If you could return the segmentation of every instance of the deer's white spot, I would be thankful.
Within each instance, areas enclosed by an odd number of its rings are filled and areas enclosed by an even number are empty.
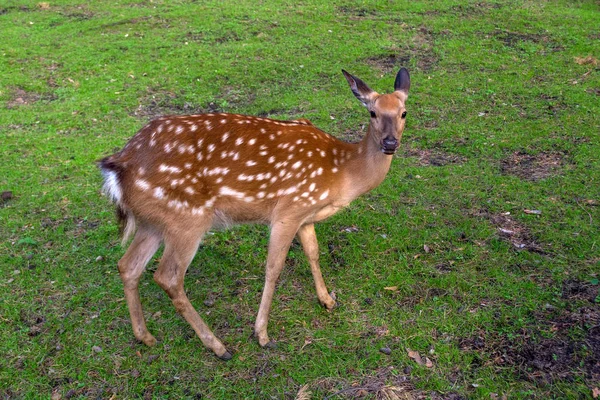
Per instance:
[[[219,189],[219,194],[225,196],[231,196],[240,199],[244,198],[246,196],[245,193],[237,191],[233,189],[226,186],[224,186]]]
[[[319,197],[319,200],[323,200],[327,198],[329,194],[329,189],[325,190]]]
[[[176,166],[171,166],[164,164],[160,164],[159,167],[159,172],[167,172],[173,174],[182,172],[181,168],[175,167]]]
[[[315,190],[316,185],[314,182],[310,184],[309,187],[309,191],[312,192]]]
[[[254,145],[256,142],[256,138],[253,138],[249,140],[248,143],[250,145]]]
[[[204,213],[204,208],[202,207],[193,207],[191,211],[192,215],[203,215]]]
[[[257,162],[250,160],[246,162],[246,165],[250,167],[250,166],[254,166],[257,165]]]
[[[228,139],[229,135],[229,132],[225,132],[227,133],[224,133],[221,139],[222,142],[224,142]]]
[[[270,163],[270,164],[274,162],[276,158],[274,157],[276,156],[271,156],[270,158],[269,156],[268,163]]]
[[[327,156],[326,155],[326,152],[324,151],[320,151],[320,155],[323,157]]]
[[[173,145],[170,143],[166,143],[164,146],[164,150],[166,153],[170,153],[172,151]]]
[[[182,133],[184,129],[183,126],[177,126],[177,129],[176,127],[175,132],[177,135]]]
[[[302,161],[298,161],[292,165],[291,168],[293,169],[297,169],[302,165]]]
[[[208,152],[211,153],[213,152],[216,146],[214,145],[216,144],[209,144],[207,148]]]
[[[334,167],[334,169],[333,167],[331,171],[334,173],[337,173],[338,172],[338,168]]]
[[[227,123],[227,120],[226,119],[222,119],[221,118],[220,123],[223,124]]]
[[[199,127],[195,124],[193,124],[190,126],[190,130],[193,132],[195,132],[198,128]]]
[[[153,192],[153,196],[158,199],[162,199],[165,197],[165,193],[163,188],[161,187],[155,187]]]
[[[191,195],[195,194],[195,190],[191,187],[187,187],[183,190],[187,193]]]

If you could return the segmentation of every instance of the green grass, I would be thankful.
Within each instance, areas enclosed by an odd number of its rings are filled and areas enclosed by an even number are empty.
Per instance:
[[[600,208],[600,21],[597,1],[380,2],[374,1],[227,2],[133,1],[79,3],[66,0],[44,3],[8,0],[0,5],[0,190],[13,193],[0,203],[0,393],[5,398],[293,398],[304,384],[316,398],[383,398],[383,384],[438,398],[585,398],[600,384],[600,298],[598,294]],[[293,245],[276,293],[269,328],[278,349],[264,350],[250,337],[262,289],[268,230],[259,226],[245,226],[207,236],[186,277],[186,289],[192,303],[235,356],[227,363],[218,360],[204,347],[147,272],[140,287],[150,330],[160,339],[156,348],[146,348],[134,339],[116,265],[123,253],[111,205],[100,194],[101,177],[93,162],[119,148],[153,115],[214,110],[286,118],[306,118],[340,139],[357,139],[369,118],[349,90],[340,70],[346,69],[380,92],[390,92],[399,66],[409,67],[412,83],[403,145],[383,185],[317,227],[325,283],[338,295],[339,307],[329,314],[318,305],[308,264],[299,245]],[[409,348],[434,362],[429,369],[408,357]],[[390,356],[378,351],[387,345]]]

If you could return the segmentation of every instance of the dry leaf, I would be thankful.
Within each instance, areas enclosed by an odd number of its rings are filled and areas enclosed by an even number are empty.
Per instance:
[[[592,397],[595,399],[600,397],[600,388],[596,387],[595,386],[592,390]]]
[[[423,361],[419,353],[410,349],[407,349],[408,357],[412,359],[420,365],[423,365]]]
[[[306,383],[306,385],[302,386],[297,394],[295,398],[295,400],[310,400],[312,395],[312,393],[309,389],[309,387]]]
[[[425,253],[429,253],[430,252],[430,248],[429,246],[425,244],[423,247],[423,248],[425,252]]]
[[[580,65],[586,65],[590,64],[591,65],[596,66],[600,64],[599,60],[591,56],[586,56],[588,57],[575,57],[575,62]]]
[[[543,213],[542,212],[541,210],[537,210],[523,209],[524,213],[529,214],[539,215]]]
[[[391,286],[389,287],[384,287],[384,290],[395,291],[399,290],[398,289],[398,286]]]
[[[433,362],[427,357],[425,357],[425,366],[428,368],[432,368],[433,366]]]

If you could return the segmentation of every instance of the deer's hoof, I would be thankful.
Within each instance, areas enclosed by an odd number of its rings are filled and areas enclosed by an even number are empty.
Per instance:
[[[222,360],[225,361],[227,361],[231,359],[232,358],[232,354],[228,351],[224,351],[226,352],[221,355],[218,355],[217,357]]]
[[[148,334],[142,337],[138,339],[147,346],[152,347],[156,345],[157,341],[155,337],[148,333]]]

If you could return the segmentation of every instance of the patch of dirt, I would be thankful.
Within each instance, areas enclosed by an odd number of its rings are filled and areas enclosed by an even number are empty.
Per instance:
[[[524,33],[498,30],[492,34],[507,47],[522,50],[522,44],[528,42],[542,45],[551,51],[561,51],[565,48],[559,44],[547,34],[529,33]]]
[[[144,120],[166,115],[177,115],[226,112],[233,112],[237,109],[248,106],[254,102],[256,98],[256,93],[247,94],[231,86],[226,86],[221,91],[213,100],[202,106],[188,102],[182,102],[177,99],[181,96],[174,92],[166,90],[149,88],[146,94],[141,96],[139,107],[131,114]],[[287,112],[292,112],[296,111],[293,109]]]
[[[365,61],[367,64],[378,69],[384,73],[389,74],[397,72],[402,66],[406,67],[409,63],[411,59],[410,55],[404,54],[391,53],[367,58]]]
[[[438,58],[434,51],[434,46],[435,36],[442,35],[446,33],[437,33],[425,27],[419,27],[409,41],[402,47],[396,47],[388,49],[388,53],[364,59],[363,62],[379,70],[385,74],[396,73],[400,67],[412,67],[413,63],[416,68],[424,72],[432,71],[438,63]]]
[[[534,311],[535,322],[521,329],[519,333],[509,338],[493,332],[481,332],[471,337],[458,339],[458,347],[464,351],[472,351],[480,355],[482,351],[490,355],[491,363],[505,369],[509,367],[517,370],[520,379],[543,385],[549,385],[559,381],[570,382],[576,379],[585,379],[591,383],[600,381],[600,304],[595,301],[600,286],[572,279],[563,282],[561,297],[569,302],[565,310],[559,310],[552,306],[548,306],[544,309]],[[579,306],[575,306],[576,301]]]
[[[561,297],[568,300],[578,300],[589,301],[590,303],[594,303],[600,294],[600,285],[594,285],[591,283],[582,282],[578,280],[574,279],[568,279],[563,282],[562,288],[562,292]]]
[[[271,118],[276,119],[282,115],[288,116],[292,118],[303,115],[303,111],[299,108],[295,107],[290,109],[285,109],[281,108],[262,111],[256,113],[256,116],[264,118]]]
[[[313,398],[334,399],[372,398],[379,400],[390,400],[394,399],[413,400],[429,399],[440,400],[461,400],[465,398],[454,392],[442,394],[434,392],[426,392],[416,389],[407,375],[398,373],[393,366],[376,370],[370,375],[357,376],[358,371],[348,371],[349,377],[345,379],[337,378],[325,378],[316,380],[301,387],[295,399],[309,399]],[[321,396],[313,396],[313,391],[318,392]]]
[[[464,157],[449,153],[443,151],[438,149],[418,149],[410,148],[406,150],[406,155],[410,157],[417,157],[419,165],[424,166],[444,166],[450,164],[461,164],[467,161],[465,157]]]
[[[586,89],[586,93],[593,94],[597,95],[595,96],[600,96],[600,88],[591,89],[590,87],[590,89]]]
[[[378,13],[376,10],[358,6],[352,5],[347,5],[345,6],[341,6],[337,7],[338,14],[344,14],[348,18],[352,20],[359,20],[363,19],[372,18],[378,15]]]
[[[25,90],[17,87],[13,91],[11,98],[7,102],[7,108],[12,109],[21,106],[25,105],[29,105],[41,100],[51,101],[56,99],[56,97],[52,95],[44,95],[30,91]]]
[[[205,110],[197,106],[187,102],[183,103],[177,101],[178,95],[171,91],[148,88],[146,94],[140,98],[140,104],[132,114],[133,115],[141,119],[147,120],[166,115],[203,113]]]
[[[471,15],[482,15],[486,13],[490,10],[503,8],[502,4],[486,2],[478,2],[471,4],[461,4],[453,6],[450,9],[451,12],[457,13],[463,17],[467,17]]]
[[[565,154],[557,152],[544,152],[534,155],[520,151],[516,151],[504,158],[501,162],[501,173],[513,175],[525,180],[534,181],[542,180],[558,174],[558,172],[564,164]]]
[[[525,250],[542,254],[546,254],[541,245],[536,240],[529,230],[526,225],[516,220],[509,214],[492,214],[485,210],[481,210],[474,213],[475,216],[487,219],[497,227],[498,234],[500,238],[512,244],[517,250]]]
[[[31,8],[27,6],[23,5],[21,6],[15,6],[1,7],[0,10],[0,15],[3,15],[8,13],[11,12],[19,11],[24,12],[28,12],[35,11],[35,8]]]

